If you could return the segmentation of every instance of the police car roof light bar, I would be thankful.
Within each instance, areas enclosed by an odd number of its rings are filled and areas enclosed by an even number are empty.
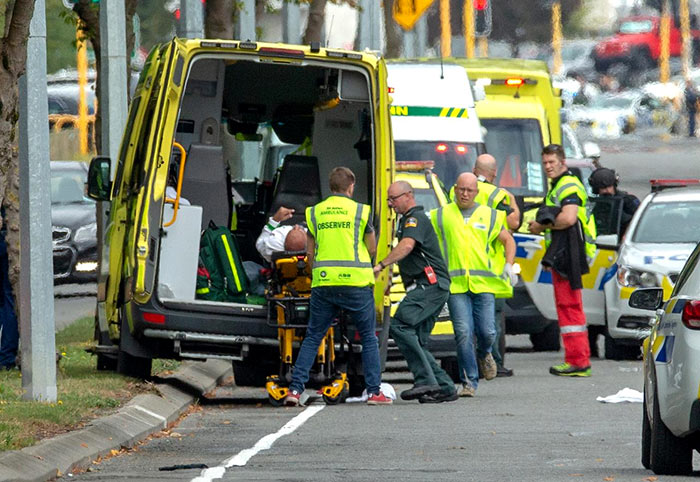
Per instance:
[[[396,171],[422,171],[426,169],[433,169],[436,163],[432,160],[426,160],[424,161],[395,161],[395,167]]]
[[[651,188],[651,192],[657,192],[667,188],[686,187],[692,185],[696,185],[700,184],[700,179],[650,179]]]

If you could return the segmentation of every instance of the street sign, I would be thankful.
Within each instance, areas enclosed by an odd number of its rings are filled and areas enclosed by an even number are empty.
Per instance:
[[[425,12],[430,6],[434,0],[394,0],[392,11],[393,17],[397,24],[401,26],[405,30],[412,30],[417,21]]]

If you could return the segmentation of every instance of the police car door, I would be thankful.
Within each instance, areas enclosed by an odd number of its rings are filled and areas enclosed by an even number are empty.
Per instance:
[[[589,273],[582,277],[582,295],[584,311],[589,325],[605,325],[605,314],[604,285],[614,273],[609,268],[615,263],[617,242],[619,238],[622,200],[604,199],[590,200],[591,211],[596,218],[599,240],[594,258],[589,264]],[[552,275],[542,267],[541,262],[545,252],[544,236],[520,233],[514,233],[517,247],[515,261],[520,267],[520,277],[528,294],[542,316],[553,320],[557,319],[556,307],[553,301]]]

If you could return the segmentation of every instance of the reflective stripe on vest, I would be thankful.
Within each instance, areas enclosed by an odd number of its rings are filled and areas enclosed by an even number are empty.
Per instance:
[[[369,221],[369,206],[358,203],[344,196],[333,195],[316,205],[306,209],[306,216],[309,232],[315,239],[315,256],[312,273],[312,287],[323,286],[366,286],[375,284],[370,256],[363,241],[364,231]]]
[[[582,205],[578,206],[577,217],[580,222],[585,245],[586,254],[589,259],[589,263],[595,255],[596,248],[595,243],[595,226],[590,217],[586,207],[587,201],[587,197],[585,189],[579,180],[571,174],[562,176],[559,182],[564,183],[560,186],[553,186],[554,190],[550,190],[546,197],[545,202],[547,206],[561,207],[561,200],[569,194],[576,193],[582,201]],[[545,246],[548,247],[551,242],[551,230],[545,231]]]
[[[560,326],[560,332],[562,335],[576,333],[582,333],[587,332],[587,328],[586,325],[567,325],[565,326]]]

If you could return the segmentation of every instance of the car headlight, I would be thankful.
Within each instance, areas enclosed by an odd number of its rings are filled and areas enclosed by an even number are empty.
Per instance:
[[[655,287],[660,286],[660,282],[656,273],[634,269],[628,267],[622,266],[618,269],[617,276],[618,283],[622,286],[627,287]]]
[[[88,242],[92,240],[96,240],[97,234],[97,227],[96,222],[80,227],[76,232],[73,240],[77,243],[83,243]]]

